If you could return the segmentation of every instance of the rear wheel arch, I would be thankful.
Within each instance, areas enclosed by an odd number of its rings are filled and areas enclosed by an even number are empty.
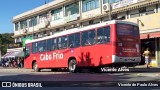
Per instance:
[[[77,63],[77,61],[75,57],[69,57],[68,62],[69,65],[70,60],[75,59]]]
[[[34,60],[32,62],[32,68],[33,70],[33,66],[35,62],[36,62],[38,61]]]
[[[39,68],[38,67],[37,61],[35,60],[33,60],[32,63],[32,69],[34,69],[34,72],[40,72],[41,69]]]

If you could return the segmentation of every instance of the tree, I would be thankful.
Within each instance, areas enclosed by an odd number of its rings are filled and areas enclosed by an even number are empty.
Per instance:
[[[14,33],[3,33],[5,34],[0,34],[0,47],[2,55],[4,55],[7,51],[7,45],[13,43],[14,43],[14,39],[12,38],[13,34]]]

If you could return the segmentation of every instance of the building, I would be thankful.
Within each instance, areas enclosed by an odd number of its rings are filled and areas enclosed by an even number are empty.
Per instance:
[[[141,42],[142,52],[147,47],[151,48],[152,56],[152,65],[155,66],[160,66],[160,24],[159,20],[160,16],[160,1],[158,0],[111,0],[108,4],[108,0],[54,0],[54,1],[31,10],[23,13],[14,17],[13,18],[14,30],[14,34],[13,38],[15,38],[15,42],[22,42],[24,38],[33,37],[33,39],[39,38],[47,36],[52,35],[60,31],[67,30],[73,28],[79,28],[84,27],[88,25],[99,23],[110,20],[111,19],[117,19],[131,21],[139,24],[141,37]]]

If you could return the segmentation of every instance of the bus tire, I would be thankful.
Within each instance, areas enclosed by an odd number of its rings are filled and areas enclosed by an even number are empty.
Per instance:
[[[38,67],[37,62],[34,62],[33,67],[34,72],[40,72],[40,69]]]
[[[69,72],[74,73],[76,72],[76,64],[77,64],[75,59],[71,59],[68,64],[68,66]]]

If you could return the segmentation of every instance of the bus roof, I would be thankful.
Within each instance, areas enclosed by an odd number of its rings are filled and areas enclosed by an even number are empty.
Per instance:
[[[68,30],[63,31],[55,33],[54,35],[44,37],[33,40],[27,42],[27,43],[25,44],[39,41],[46,40],[52,38],[61,36],[70,34],[79,32],[87,30],[92,29],[99,27],[101,27],[107,25],[118,23],[131,24],[132,25],[139,26],[135,23],[126,21],[115,20],[111,20],[113,21],[108,21],[96,24],[87,26],[85,27],[79,28],[75,28]]]

